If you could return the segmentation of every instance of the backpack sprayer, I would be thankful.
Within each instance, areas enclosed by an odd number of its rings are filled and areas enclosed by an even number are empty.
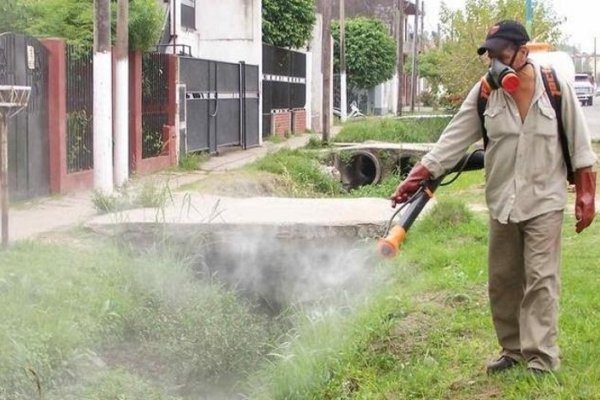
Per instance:
[[[464,155],[454,168],[436,179],[431,179],[422,181],[418,190],[403,204],[394,213],[390,219],[383,238],[378,241],[377,246],[377,250],[380,255],[387,258],[394,257],[405,238],[407,232],[423,209],[427,203],[433,196],[433,192],[440,186],[445,186],[451,184],[459,177],[462,172],[482,169],[484,166],[484,149],[479,149]],[[393,220],[405,208],[405,212],[401,215],[398,223],[392,227]],[[442,182],[445,177],[452,173],[457,173],[454,177],[447,182]]]

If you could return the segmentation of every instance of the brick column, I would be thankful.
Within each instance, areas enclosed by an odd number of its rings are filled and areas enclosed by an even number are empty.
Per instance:
[[[67,174],[66,149],[66,122],[67,118],[66,107],[66,50],[65,41],[61,39],[50,38],[41,40],[41,42],[48,51],[48,117],[49,159],[50,193],[59,193],[63,190],[64,179]]]
[[[130,113],[129,132],[129,150],[130,154],[129,159],[131,171],[137,171],[142,162],[142,56],[140,51],[130,53],[129,59],[130,77],[130,86],[129,90],[130,104],[129,109]]]

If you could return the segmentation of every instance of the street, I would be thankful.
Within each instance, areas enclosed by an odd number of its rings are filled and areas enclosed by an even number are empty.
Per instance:
[[[588,106],[582,107],[587,120],[592,140],[600,140],[600,97],[594,97],[594,103],[592,106]]]

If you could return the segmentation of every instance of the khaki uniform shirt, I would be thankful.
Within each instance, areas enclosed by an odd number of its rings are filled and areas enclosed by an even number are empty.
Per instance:
[[[533,64],[536,76],[534,93],[531,106],[523,123],[514,99],[502,89],[491,91],[484,117],[489,140],[485,155],[486,199],[491,217],[502,223],[524,221],[547,212],[564,209],[567,199],[566,168],[557,128],[557,118],[544,86],[539,65],[529,60]],[[451,121],[432,150],[424,156],[421,162],[436,178],[457,164],[468,148],[482,138],[481,123],[477,110],[480,83],[477,83],[470,92],[458,112]],[[562,116],[574,170],[593,165],[596,161],[584,115],[571,84],[558,76],[562,94]]]

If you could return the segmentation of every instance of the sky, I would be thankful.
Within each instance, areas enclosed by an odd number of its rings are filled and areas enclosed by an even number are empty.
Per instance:
[[[554,10],[559,17],[565,18],[565,21],[562,25],[562,31],[568,43],[577,47],[583,52],[594,53],[594,37],[597,37],[597,52],[600,53],[600,1],[596,0],[532,0],[535,1],[543,1],[549,4]],[[451,9],[458,9],[463,7],[465,0],[425,0],[425,14],[424,29],[428,31],[437,30],[439,8],[442,1]]]

